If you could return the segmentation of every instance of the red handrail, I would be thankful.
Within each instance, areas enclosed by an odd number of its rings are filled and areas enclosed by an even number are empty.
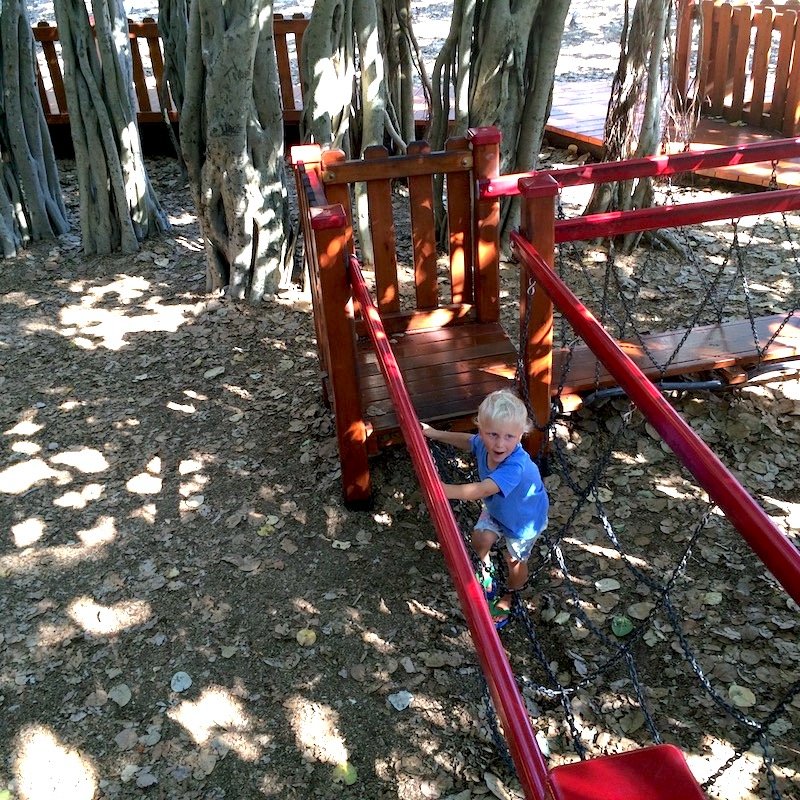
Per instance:
[[[628,211],[611,212],[555,221],[555,243],[610,237],[638,231],[686,226],[709,221],[729,219],[762,214],[789,211],[800,209],[800,189],[787,189],[725,198],[713,201],[704,201],[679,205],[659,206]],[[523,186],[527,179],[522,179]]]
[[[498,197],[519,195],[519,179],[543,173],[552,175],[561,187],[629,180],[642,177],[665,176],[686,172],[735,166],[748,163],[767,162],[800,157],[800,138],[791,138],[738,146],[725,147],[676,154],[583,165],[564,169],[536,171],[506,175],[478,182],[480,199],[494,199]]]
[[[475,577],[465,546],[422,432],[421,427],[378,312],[371,298],[357,259],[350,256],[350,280],[368,332],[377,355],[408,450],[441,544],[443,553],[475,645],[477,654],[508,742],[510,753],[526,798],[530,800],[546,800],[549,796],[547,766],[535,738],[528,714],[488,609],[483,592]]]
[[[673,451],[722,510],[749,545],[792,598],[800,604],[800,553],[713,452],[669,404],[636,364],[627,356],[591,313],[549,267],[535,248],[520,233],[514,232],[511,237],[515,255],[529,271],[596,356],[604,365]]]

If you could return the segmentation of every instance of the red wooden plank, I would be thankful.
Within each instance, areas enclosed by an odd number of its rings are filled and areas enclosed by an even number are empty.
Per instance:
[[[475,268],[474,272],[475,302],[479,322],[493,322],[499,318],[499,238],[500,204],[499,199],[476,200],[475,209]],[[478,128],[468,131],[468,137],[472,143],[474,176],[478,180],[485,180],[499,176],[499,146],[501,134],[496,128]]]
[[[435,308],[439,301],[437,273],[437,259],[434,214],[433,184],[431,175],[410,176],[408,180],[415,290],[416,294],[416,308],[421,309]],[[407,152],[409,156],[424,156],[432,152],[427,142],[413,142],[408,145]]]
[[[396,255],[396,240],[391,185],[391,181],[386,178],[366,180],[369,225],[372,241],[377,302],[380,313],[392,312],[400,309],[400,299]],[[388,155],[386,148],[378,145],[366,148],[364,155],[365,161],[386,159]]]
[[[753,92],[749,111],[746,117],[746,121],[753,125],[761,126],[765,100],[766,86],[769,69],[769,63],[771,48],[771,39],[775,13],[774,8],[764,7],[757,11],[755,15],[756,27],[755,45],[752,60],[752,72]]]
[[[733,14],[733,21],[736,38],[733,65],[733,79],[732,92],[728,115],[730,121],[737,121],[742,119],[745,99],[745,93],[748,83],[748,73],[747,62],[750,52],[753,8],[749,5],[735,7]]]
[[[776,18],[775,29],[779,37],[778,53],[771,98],[769,120],[769,127],[776,130],[782,130],[786,108],[786,99],[792,58],[795,47],[796,12],[785,10]]]
[[[714,7],[714,24],[713,61],[714,67],[711,88],[711,114],[721,117],[728,89],[729,71],[729,55],[732,21],[732,10],[730,4],[721,4]]]
[[[447,211],[449,242],[451,297],[452,303],[473,302],[473,280],[472,191],[470,172],[462,171],[449,171],[444,179],[447,193]],[[461,137],[449,139],[445,145],[446,150],[464,152],[466,148],[466,140]]]
[[[294,85],[292,78],[288,51],[286,26],[277,23],[284,21],[282,15],[275,14],[274,19],[274,40],[278,70],[281,96],[284,110],[295,110]]]

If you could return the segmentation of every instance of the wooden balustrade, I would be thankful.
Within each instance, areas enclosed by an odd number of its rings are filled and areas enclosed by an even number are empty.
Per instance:
[[[129,29],[137,119],[141,123],[162,122],[164,108],[169,119],[174,122],[178,117],[178,111],[168,91],[162,103],[164,66],[163,48],[158,32],[157,22],[150,17],[139,22],[129,21]],[[300,14],[287,18],[275,13],[273,24],[274,36],[285,124],[297,127],[302,113],[302,75],[299,57],[303,36],[310,20]],[[38,88],[47,123],[52,126],[68,125],[69,121],[58,32],[57,27],[46,22],[40,22],[32,28],[37,49],[35,63]]]
[[[693,81],[698,85],[703,115],[723,118],[730,123],[742,123],[763,129],[779,131],[786,137],[796,136],[800,130],[800,55],[798,49],[800,1],[744,3],[733,0],[682,0],[677,35],[675,71],[678,96],[684,101],[691,96]]]

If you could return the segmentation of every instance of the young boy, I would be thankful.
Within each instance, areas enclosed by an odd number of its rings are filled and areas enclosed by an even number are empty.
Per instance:
[[[472,451],[476,458],[479,481],[462,484],[443,484],[446,497],[457,500],[482,500],[483,508],[472,535],[472,544],[487,573],[490,567],[490,551],[496,540],[505,544],[505,556],[508,569],[508,590],[502,597],[490,599],[490,608],[497,630],[502,629],[509,621],[514,592],[523,588],[528,576],[527,562],[535,542],[547,524],[549,501],[539,470],[521,444],[521,438],[530,428],[526,407],[521,400],[508,390],[499,390],[488,395],[480,405],[477,418],[478,434],[438,430],[423,423],[423,432],[429,438]]]

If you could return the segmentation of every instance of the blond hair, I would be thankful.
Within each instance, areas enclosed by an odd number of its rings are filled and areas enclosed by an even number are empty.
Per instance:
[[[476,422],[479,427],[483,427],[492,422],[506,422],[521,426],[524,432],[530,431],[532,426],[525,405],[520,398],[508,390],[498,390],[491,393],[484,399],[479,407]]]

